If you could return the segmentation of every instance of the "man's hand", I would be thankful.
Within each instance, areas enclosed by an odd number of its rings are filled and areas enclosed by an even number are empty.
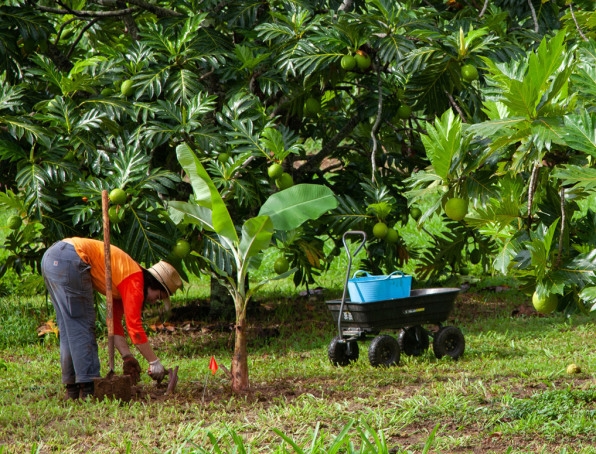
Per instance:
[[[141,368],[138,362],[131,353],[122,357],[123,361],[123,374],[131,376],[131,381],[132,379],[133,384],[137,384],[140,380]]]
[[[164,367],[161,363],[159,359],[157,359],[154,361],[149,363],[149,368],[148,373],[151,378],[159,383],[163,380],[164,377],[166,372]]]

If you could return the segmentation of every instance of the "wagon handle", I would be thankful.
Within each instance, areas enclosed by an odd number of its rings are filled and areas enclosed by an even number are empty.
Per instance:
[[[352,254],[351,254],[346,240],[348,236],[358,236],[362,237],[362,242],[356,249],[354,253],[355,257],[364,246],[367,238],[365,231],[348,231],[343,234],[342,239],[343,244],[348,256],[348,264],[343,290],[339,313],[338,320],[338,333],[340,338],[342,338],[341,320],[342,320],[344,304],[345,304],[348,284],[350,276],[352,263]]]

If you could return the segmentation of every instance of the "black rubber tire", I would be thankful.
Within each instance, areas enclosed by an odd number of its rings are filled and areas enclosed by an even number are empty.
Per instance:
[[[368,352],[369,362],[374,367],[384,366],[385,367],[389,367],[398,365],[400,360],[400,347],[398,342],[394,337],[387,335],[381,335],[376,337],[371,341]]]
[[[357,341],[350,341],[347,342],[337,335],[331,342],[328,348],[328,358],[333,365],[343,367],[348,365],[352,362],[358,361],[359,356],[359,349]],[[348,342],[350,343],[350,352],[348,355]]]
[[[401,330],[398,339],[401,351],[408,356],[420,356],[428,350],[430,343],[429,334],[421,325],[415,325],[417,326],[408,327]]]
[[[433,342],[433,350],[436,358],[440,359],[446,355],[454,359],[458,359],[464,354],[465,346],[465,340],[463,335],[459,328],[452,326],[446,326],[439,329],[439,331],[434,335]]]

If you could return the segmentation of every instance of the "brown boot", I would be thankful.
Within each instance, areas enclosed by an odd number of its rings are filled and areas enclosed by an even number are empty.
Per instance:
[[[81,383],[80,386],[81,398],[84,400],[89,397],[93,397],[94,395],[94,384],[93,382],[90,382],[86,383]]]
[[[66,384],[66,391],[65,400],[76,400],[80,398],[80,388],[79,384]]]

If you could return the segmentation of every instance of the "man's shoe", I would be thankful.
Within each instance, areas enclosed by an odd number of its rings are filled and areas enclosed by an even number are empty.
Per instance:
[[[82,399],[86,399],[88,397],[93,397],[94,393],[94,383],[92,382],[87,382],[89,383],[84,383],[80,384],[80,395]]]
[[[80,398],[80,388],[79,384],[66,384],[66,391],[65,400],[76,400]]]

